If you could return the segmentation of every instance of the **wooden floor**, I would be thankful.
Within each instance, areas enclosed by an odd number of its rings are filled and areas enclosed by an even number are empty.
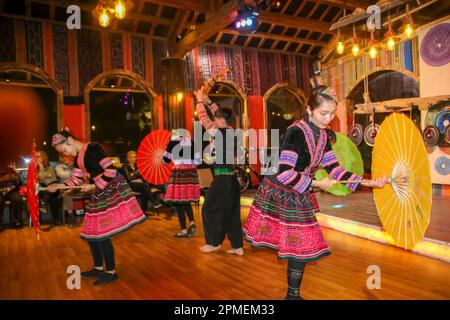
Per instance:
[[[267,249],[251,249],[245,243],[245,257],[229,256],[224,251],[206,255],[199,252],[198,248],[203,242],[200,214],[196,211],[199,233],[192,239],[179,239],[172,237],[178,228],[177,218],[166,214],[151,218],[143,224],[114,239],[119,280],[102,287],[94,287],[91,280],[82,280],[81,290],[69,290],[66,286],[66,270],[69,265],[79,265],[83,271],[91,267],[91,259],[87,243],[79,238],[79,228],[57,227],[48,232],[43,232],[39,241],[35,237],[32,229],[6,230],[0,233],[0,299],[280,299],[284,296],[286,285],[286,262],[278,261],[274,252]],[[333,254],[307,267],[302,287],[302,295],[307,299],[450,299],[450,264],[392,247],[324,228],[324,234],[332,249]],[[378,265],[381,269],[381,289],[368,290],[366,284],[368,276],[366,270],[369,265]],[[246,216],[248,208],[242,208],[242,218]],[[229,242],[225,241],[224,248],[229,248]]]
[[[359,192],[344,196],[336,196],[324,193],[318,193],[318,199],[322,213],[377,226],[382,226],[381,220],[379,219],[373,198],[373,192]],[[432,208],[430,215],[430,222],[427,230],[425,234],[426,238],[437,240],[450,243],[450,198],[445,196],[433,196]],[[337,209],[332,207],[337,204],[343,204],[344,207]]]

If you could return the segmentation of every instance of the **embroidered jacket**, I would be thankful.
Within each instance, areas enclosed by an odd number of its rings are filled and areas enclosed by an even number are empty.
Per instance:
[[[71,178],[65,181],[65,184],[70,186],[81,185],[83,182],[83,177],[88,177],[91,182],[93,181],[98,188],[103,190],[107,185],[111,181],[116,177],[117,171],[113,166],[113,163],[101,146],[96,143],[89,143],[84,145],[78,154],[75,160],[74,167]]]
[[[310,188],[313,176],[319,166],[324,168],[330,175],[331,179],[340,180],[355,180],[359,181],[363,178],[347,171],[339,165],[336,155],[333,151],[325,130],[320,129],[320,135],[316,143],[314,138],[314,134],[309,125],[304,120],[300,120],[293,123],[287,130],[282,143],[279,161],[279,173],[276,175],[277,181],[301,193],[306,191]],[[360,183],[350,183],[346,186],[354,191]]]
[[[238,143],[237,138],[234,134],[234,130],[231,128],[217,128],[215,122],[210,118],[204,102],[199,101],[196,105],[199,119],[205,129],[210,133],[213,144],[213,148],[211,153],[213,156],[215,161],[212,166],[215,169],[224,168],[233,169],[235,161],[235,157],[237,156],[237,149]],[[217,104],[213,103],[207,105],[211,113],[214,115],[219,108]],[[234,142],[232,143],[226,138],[230,136],[234,137]]]

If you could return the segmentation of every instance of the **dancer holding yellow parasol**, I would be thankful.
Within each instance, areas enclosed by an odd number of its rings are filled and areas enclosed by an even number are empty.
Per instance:
[[[347,187],[354,191],[363,178],[339,166],[337,158],[332,149],[325,129],[334,118],[336,111],[337,103],[335,90],[325,86],[319,86],[312,91],[308,101],[307,113],[310,118],[294,122],[287,130],[282,143],[279,161],[279,172],[275,175],[266,177],[260,185],[249,213],[244,229],[247,239],[254,247],[268,247],[277,250],[279,259],[288,259],[288,289],[285,299],[292,300],[301,299],[299,295],[300,286],[306,263],[315,261],[331,253],[330,249],[323,236],[315,216],[318,207],[312,191],[312,186],[327,190],[340,180],[348,180]],[[387,177],[383,176],[361,183],[366,186],[382,188],[387,182]],[[330,175],[332,179],[327,177],[319,181],[313,180],[314,172],[320,164]]]

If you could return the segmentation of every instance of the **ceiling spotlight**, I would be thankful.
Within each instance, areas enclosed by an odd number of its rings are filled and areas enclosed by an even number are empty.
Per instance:
[[[259,15],[255,8],[249,5],[243,5],[238,11],[238,17],[236,18],[235,25],[236,30],[243,34],[250,34],[256,32],[259,25],[258,15]]]

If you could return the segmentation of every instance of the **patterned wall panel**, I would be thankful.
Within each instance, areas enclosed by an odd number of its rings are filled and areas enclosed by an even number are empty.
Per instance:
[[[65,95],[69,95],[69,69],[68,54],[67,33],[67,29],[65,26],[57,25],[53,25],[53,48],[54,54],[55,76],[56,80],[63,90]]]
[[[144,42],[144,38],[139,36],[133,36],[131,37],[132,49],[132,71],[144,77],[145,77],[145,64],[144,57],[145,59]]]
[[[77,34],[78,56],[79,76],[80,90],[84,90],[84,88],[94,77],[103,72],[101,37],[100,32],[95,30],[81,29]]]
[[[111,63],[112,69],[123,69],[124,67],[124,60],[123,43],[123,39],[121,34],[117,33],[112,33],[111,36]]]
[[[27,53],[27,60],[29,64],[39,66],[37,67],[44,68],[43,53],[43,47],[42,43],[43,39],[42,34],[42,24],[38,22],[26,21]]]
[[[16,45],[15,34],[14,23],[13,19],[2,17],[0,17],[0,44],[1,42],[0,49],[0,62],[10,62],[16,60]]]

